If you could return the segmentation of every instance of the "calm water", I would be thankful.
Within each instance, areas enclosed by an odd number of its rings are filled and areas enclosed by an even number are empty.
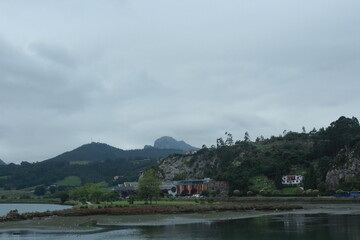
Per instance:
[[[23,231],[21,235],[13,235],[12,232],[4,232],[0,233],[0,239],[22,239],[26,240],[45,239],[54,239],[69,240],[76,239],[83,240],[140,239],[168,239],[183,240],[187,239],[206,240],[218,239],[257,240],[306,240],[327,240],[331,239],[348,240],[360,240],[360,215],[332,214],[285,214],[287,215],[267,216],[234,220],[218,221],[203,223],[161,226],[143,226],[131,227],[109,226],[96,232],[71,233],[59,232],[50,233],[35,231]]]
[[[64,205],[48,204],[27,204],[13,203],[11,204],[0,204],[0,216],[3,216],[7,214],[10,210],[14,210],[17,209],[19,213],[30,212],[44,212],[48,210],[52,211],[55,210],[59,210],[69,208],[71,208],[71,206]]]

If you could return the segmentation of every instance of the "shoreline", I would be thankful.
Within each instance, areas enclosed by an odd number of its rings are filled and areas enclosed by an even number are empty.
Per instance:
[[[214,211],[218,212],[229,211],[287,211],[297,209],[302,209],[303,207],[299,205],[271,204],[259,204],[231,203],[223,202],[221,203],[208,204],[180,205],[127,205],[115,207],[93,208],[86,207],[80,208],[74,208],[42,212],[32,212],[18,213],[17,210],[12,210],[5,216],[0,216],[0,222],[17,221],[27,220],[35,218],[41,218],[55,216],[67,217],[80,216],[109,215],[124,215],[159,214],[168,214],[191,213],[201,213]]]
[[[91,207],[85,206],[66,209],[42,212],[32,212],[18,213],[17,210],[10,211],[6,216],[0,216],[0,222],[14,222],[53,217],[55,216],[62,217],[86,217],[90,218],[97,215],[118,216],[145,215],[154,215],[161,214],[165,215],[188,214],[202,214],[210,212],[225,212],[229,211],[236,212],[247,212],[251,211],[270,212],[281,212],[305,209],[311,205],[330,204],[338,205],[345,204],[350,204],[360,203],[360,198],[345,198],[323,197],[305,197],[307,198],[293,197],[282,198],[276,197],[243,197],[239,198],[230,198],[222,199],[215,203],[196,204],[158,205],[121,205],[119,206],[109,205],[105,207]],[[61,205],[70,205],[75,206],[72,204],[58,204]],[[51,202],[45,204],[55,204],[57,203],[52,202]],[[36,202],[25,202],[31,204]],[[14,202],[15,205],[20,202]]]
[[[227,221],[250,218],[291,214],[351,214],[360,215],[360,205],[354,204],[316,204],[312,205],[304,205],[302,209],[298,209],[278,211],[274,210],[270,211],[258,210],[234,211],[214,211],[182,213],[176,213],[172,214],[166,213],[152,213],[125,215],[111,215],[107,214],[76,216],[64,216],[54,215],[47,217],[36,218],[20,221],[0,222],[0,233],[14,233],[25,234],[29,232],[69,233],[75,232],[82,233],[94,233],[98,231],[111,231],[115,229],[126,229],[144,226],[157,226],[181,224],[209,223],[220,221]]]

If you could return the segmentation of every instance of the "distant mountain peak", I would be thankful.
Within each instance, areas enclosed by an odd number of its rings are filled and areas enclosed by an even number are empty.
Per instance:
[[[178,141],[172,137],[168,136],[164,136],[155,140],[154,145],[155,148],[164,149],[178,149],[183,151],[198,150],[199,148],[194,147],[181,140],[182,141]]]
[[[0,165],[7,165],[4,161],[0,159]]]
[[[53,158],[44,161],[65,161],[69,162],[74,161],[80,162],[78,161],[92,162],[109,160],[120,159],[155,159],[167,156],[174,153],[180,153],[183,151],[180,149],[162,149],[150,147],[150,148],[139,149],[125,150],[118,148],[112,146],[105,143],[96,142],[92,142],[83,145],[75,149],[61,154]]]

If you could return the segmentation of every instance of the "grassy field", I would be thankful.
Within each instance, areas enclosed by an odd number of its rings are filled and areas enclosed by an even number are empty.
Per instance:
[[[55,183],[59,186],[80,186],[81,184],[81,179],[77,176],[69,176],[67,177],[66,177],[62,180]]]

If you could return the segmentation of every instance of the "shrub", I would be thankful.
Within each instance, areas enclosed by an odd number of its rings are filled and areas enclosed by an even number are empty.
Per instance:
[[[241,195],[241,191],[237,189],[236,188],[233,192],[233,195],[236,196],[240,196]]]
[[[247,196],[253,196],[255,194],[251,191],[247,191]]]
[[[134,204],[135,198],[135,196],[134,195],[130,195],[127,200],[130,205]]]
[[[213,197],[217,195],[217,194],[216,190],[210,190],[209,194],[210,192],[210,196],[214,196]]]
[[[335,191],[337,192],[335,193],[340,194],[345,192],[341,189],[339,189]]]
[[[205,196],[209,196],[209,191],[207,190],[203,190],[201,193],[201,195]]]
[[[313,196],[314,195],[317,195],[321,192],[319,190],[315,189],[312,191]]]
[[[313,190],[311,189],[307,189],[305,192],[306,195],[311,195]]]
[[[303,190],[299,188],[298,188],[294,190],[294,194],[297,195],[303,194]]]
[[[266,190],[262,189],[264,190],[260,190],[259,194],[263,196],[271,196],[272,194],[270,191]],[[274,191],[276,191],[275,189]]]

